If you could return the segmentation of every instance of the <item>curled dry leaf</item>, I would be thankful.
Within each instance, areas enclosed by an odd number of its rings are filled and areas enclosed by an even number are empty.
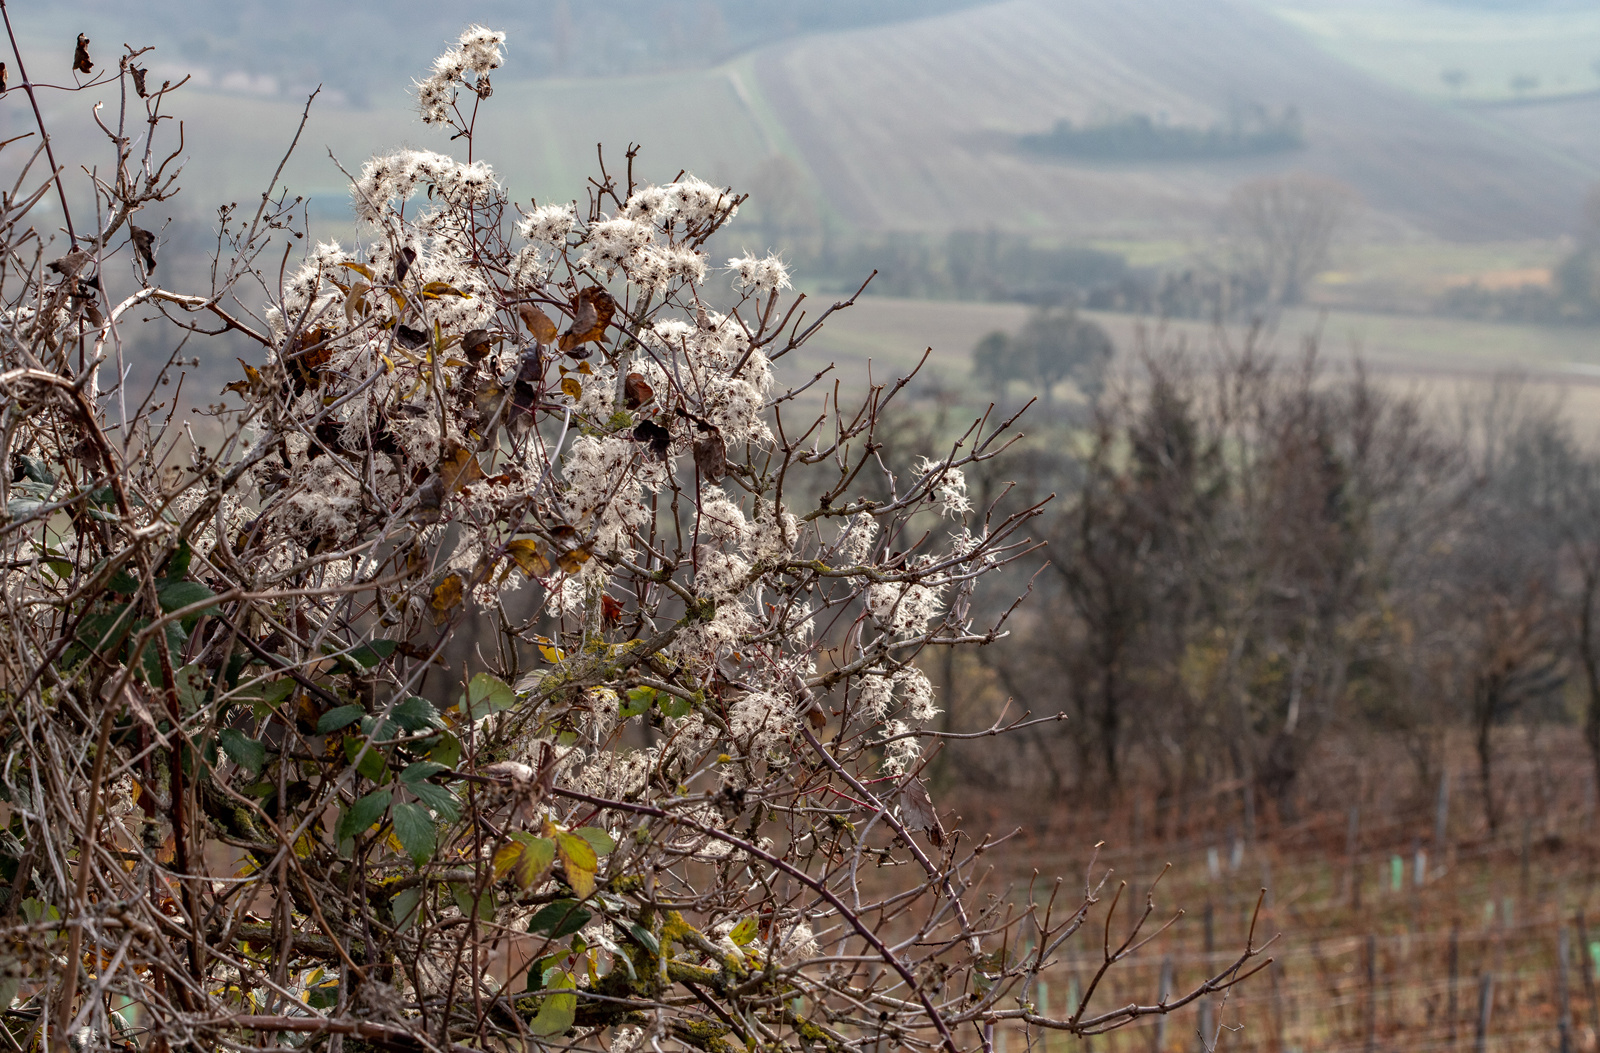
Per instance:
[[[902,819],[908,828],[924,830],[935,848],[943,846],[945,834],[935,808],[924,784],[920,779],[913,777],[902,787],[898,796],[898,804]]]
[[[404,280],[417,256],[416,250],[409,246],[401,248],[395,262],[395,282],[400,282]]]
[[[697,470],[703,478],[714,483],[719,482],[726,476],[726,445],[719,429],[713,427],[695,438],[693,445],[694,458]]]
[[[77,37],[72,69],[76,72],[87,75],[92,74],[94,66],[88,51],[88,47],[91,41],[85,34],[80,33]]]
[[[604,331],[616,311],[616,301],[607,291],[598,286],[590,286],[580,292],[574,311],[572,324],[560,340],[560,350],[575,357],[583,357],[588,352],[579,353],[580,346],[588,342],[603,340]]]
[[[624,407],[629,410],[635,410],[653,401],[654,393],[652,386],[647,382],[642,374],[635,372],[626,374],[623,387],[624,401]]]
[[[461,347],[468,360],[474,364],[480,362],[489,352],[493,339],[488,330],[481,328],[475,328],[465,333],[461,339]]]
[[[130,69],[136,93],[139,97],[144,98],[149,97],[146,85],[147,68],[132,65]],[[3,91],[3,68],[0,68],[0,91]]]
[[[523,303],[517,306],[517,313],[522,322],[538,344],[551,344],[557,337],[557,327],[544,311],[534,304]]]
[[[441,460],[438,470],[439,476],[445,489],[452,493],[460,490],[474,482],[484,478],[484,474],[473,452],[464,446],[454,445]]]
[[[153,272],[157,265],[154,250],[155,237],[152,232],[138,227],[130,225],[130,238],[144,265],[147,272]]]
[[[463,597],[463,581],[459,574],[452,573],[448,575],[437,584],[432,592],[430,606],[434,614],[435,623],[442,622],[450,610],[460,605]]]
[[[519,538],[507,543],[507,553],[527,577],[541,577],[550,573],[551,563],[543,553],[537,540],[530,538]]]
[[[648,456],[656,460],[664,460],[668,453],[671,438],[669,430],[653,421],[646,419],[638,423],[632,431],[633,440],[647,444]]]

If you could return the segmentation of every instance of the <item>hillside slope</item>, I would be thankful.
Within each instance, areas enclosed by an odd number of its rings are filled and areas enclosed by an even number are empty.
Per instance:
[[[1355,71],[1269,12],[1230,0],[1014,0],[897,26],[818,35],[758,52],[761,87],[834,205],[857,224],[886,228],[1041,227],[1078,235],[1135,236],[1155,230],[1198,229],[1232,184],[1256,174],[1302,168],[1346,181],[1397,228],[1462,240],[1548,236],[1570,229],[1584,189],[1598,175],[1595,167],[1537,145],[1492,121],[1417,97]],[[1183,123],[1210,123],[1237,100],[1300,109],[1309,146],[1291,155],[1220,162],[1074,166],[1020,155],[1012,146],[1014,135],[1045,129],[1058,119],[1140,111]]]

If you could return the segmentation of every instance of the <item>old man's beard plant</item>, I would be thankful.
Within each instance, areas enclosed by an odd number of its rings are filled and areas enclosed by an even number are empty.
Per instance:
[[[969,504],[962,469],[1001,450],[1006,428],[979,421],[939,458],[894,475],[873,435],[898,387],[873,387],[849,408],[818,386],[783,391],[772,367],[814,333],[780,260],[745,256],[716,267],[706,248],[742,199],[690,176],[655,186],[600,173],[585,205],[514,205],[487,163],[408,149],[370,160],[351,181],[358,242],[315,244],[296,268],[268,265],[303,236],[291,198],[265,196],[252,220],[224,212],[214,288],[186,295],[153,283],[153,238],[131,222],[177,189],[166,169],[115,130],[116,178],[95,181],[100,226],[59,256],[25,217],[53,184],[7,198],[8,258],[3,326],[4,560],[0,892],[6,1037],[22,1048],[253,1048],[311,1041],[398,1049],[653,1048],[991,1048],[995,1027],[1103,1031],[1236,983],[1256,949],[1182,998],[1100,1010],[1083,1000],[1050,1018],[1032,1003],[1033,982],[1097,902],[1097,884],[1074,903],[975,893],[986,843],[948,829],[918,776],[939,708],[917,659],[929,649],[994,642],[1005,622],[973,623],[978,582],[1033,548],[1018,531],[1033,509],[1001,517]],[[125,391],[114,357],[137,310],[154,307],[197,334],[237,331],[263,348],[212,420],[192,429],[154,398]],[[473,27],[420,87],[424,120],[453,128],[466,155],[503,36]],[[169,87],[146,96],[133,51],[112,75],[144,99],[152,137]],[[1106,943],[1107,967],[1137,947]]]

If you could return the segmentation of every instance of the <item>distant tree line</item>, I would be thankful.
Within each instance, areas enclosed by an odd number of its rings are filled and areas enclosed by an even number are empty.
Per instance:
[[[1123,161],[1164,161],[1213,160],[1266,155],[1297,150],[1306,145],[1300,117],[1294,106],[1275,113],[1259,105],[1237,107],[1228,120],[1207,126],[1172,124],[1146,114],[1129,114],[1110,121],[1077,126],[1069,119],[1060,119],[1048,133],[1024,135],[1018,141],[1023,150],[1043,155],[1084,160]]]
[[[878,271],[870,286],[874,294],[909,298],[1036,303],[1053,303],[1086,295],[1089,290],[1110,286],[1127,279],[1132,270],[1122,255],[1083,245],[1059,244],[994,230],[953,232],[942,237],[900,233],[844,238],[828,236],[788,253],[805,273],[815,275],[830,289],[856,288],[864,274]]]
[[[969,300],[1073,306],[1170,318],[1245,319],[1277,307],[1299,303],[1318,274],[1327,268],[1339,237],[1360,203],[1355,193],[1341,183],[1303,172],[1251,179],[1236,186],[1218,213],[1217,239],[1213,248],[1174,265],[1134,267],[1120,254],[1080,243],[1065,243],[994,230],[958,231],[942,236],[900,232],[843,236],[824,227],[814,212],[798,206],[782,212],[768,209],[755,213],[756,226],[827,291],[854,291],[863,275],[876,271],[870,290],[877,295],[924,299]],[[798,189],[803,176],[788,160],[770,160],[756,174],[756,183],[776,190],[768,196],[792,202],[804,200]]]

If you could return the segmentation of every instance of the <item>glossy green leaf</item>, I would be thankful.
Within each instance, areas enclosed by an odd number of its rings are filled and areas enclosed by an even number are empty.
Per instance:
[[[421,804],[407,803],[394,805],[392,816],[396,837],[415,865],[419,866],[431,859],[436,850],[437,844],[434,820]]]
[[[438,712],[429,701],[417,696],[410,696],[391,709],[391,718],[405,731],[414,733],[429,728],[443,728],[443,723]]]
[[[646,713],[656,698],[656,690],[648,687],[637,687],[627,691],[627,701],[619,706],[618,719],[623,720]]]
[[[552,939],[558,939],[581,930],[592,918],[591,912],[582,908],[576,900],[563,898],[553,901],[535,913],[528,923],[528,932],[545,935]]]
[[[429,753],[429,759],[453,769],[459,764],[462,754],[462,745],[458,737],[446,730],[439,738],[438,742]]]
[[[494,712],[510,708],[515,702],[515,694],[510,686],[488,673],[479,673],[472,678],[468,685],[467,696],[467,713],[471,719],[477,720]]]
[[[454,793],[448,788],[425,782],[418,782],[407,787],[422,803],[436,814],[441,822],[455,822],[460,816],[460,803]]]
[[[338,823],[336,832],[338,839],[342,841],[350,839],[374,825],[381,818],[391,801],[391,790],[381,789],[368,794],[358,799],[343,812]]]
[[[660,951],[659,941],[654,934],[639,924],[630,922],[626,926],[627,930],[638,943],[653,955],[659,955]]]
[[[413,788],[416,784],[423,783],[432,776],[448,770],[443,764],[429,761],[423,761],[410,764],[398,774],[399,780],[409,788]]]
[[[216,593],[201,583],[192,581],[177,581],[160,588],[157,593],[162,610],[168,613],[214,598]],[[193,613],[188,617],[197,617],[201,614],[211,613],[216,610],[214,605]]]
[[[662,693],[656,696],[656,706],[665,717],[680,718],[686,716],[692,709],[692,704],[688,699],[684,699],[677,696]]]
[[[392,640],[375,640],[363,644],[351,650],[346,657],[356,662],[364,668],[372,668],[393,654],[399,646],[399,642]]]
[[[361,705],[346,705],[337,707],[323,714],[317,722],[317,734],[328,734],[346,727],[361,719],[366,713]]]
[[[355,764],[358,774],[373,782],[381,784],[387,781],[388,775],[387,763],[383,754],[376,748],[364,748],[366,744],[364,738],[353,736],[344,739],[343,746],[347,759]]]
[[[242,732],[232,728],[223,728],[218,733],[218,741],[221,748],[237,764],[253,776],[259,773],[266,762],[266,751],[262,742],[247,737]]]

